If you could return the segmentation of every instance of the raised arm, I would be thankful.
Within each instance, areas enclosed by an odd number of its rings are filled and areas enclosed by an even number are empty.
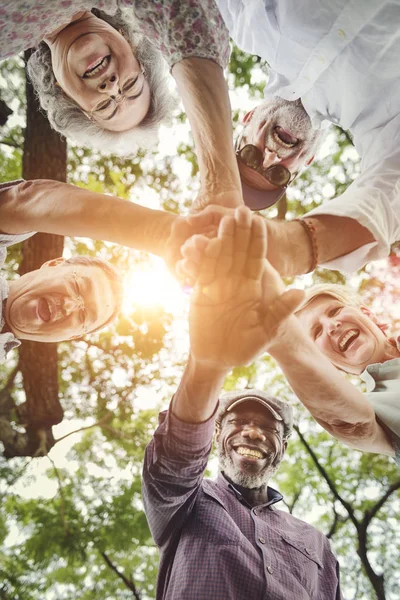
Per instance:
[[[316,215],[311,218],[305,217],[306,222],[311,222],[315,239],[314,249],[311,239],[303,225],[297,220],[288,221],[273,219],[265,219],[268,235],[268,240],[266,256],[271,265],[283,276],[294,276],[309,272],[316,258],[317,264],[324,264],[364,247],[365,251],[364,256],[368,255],[368,245],[374,246],[375,239],[371,231],[352,218],[333,215]],[[230,209],[219,206],[210,206],[198,214],[189,217],[190,222],[198,227],[211,226],[217,226],[223,217],[228,214]]]
[[[25,233],[30,231],[73,236],[79,236],[108,241],[145,251],[161,256],[172,266],[180,256],[180,248],[186,239],[204,229],[195,222],[192,226],[187,219],[168,212],[150,209],[126,200],[87,190],[68,184],[51,180],[24,181],[8,187],[0,188],[0,233],[15,234]]]
[[[234,208],[243,204],[240,178],[233,146],[233,138],[231,109],[227,86],[222,69],[219,65],[211,60],[196,58],[189,58],[178,63],[173,67],[172,72],[177,84],[191,127],[194,139],[199,166],[201,183],[201,189],[195,205],[196,210],[209,204],[217,204],[228,207]]]
[[[300,290],[292,290],[284,294],[285,287],[277,272],[268,262],[264,261],[263,267],[262,290],[254,293],[253,298],[262,298],[262,318],[264,350],[275,358],[297,396],[315,418],[330,434],[351,446],[366,451],[394,455],[394,449],[385,431],[377,421],[373,408],[366,397],[356,388],[326,359],[303,329],[297,317],[292,315],[292,303],[295,304]],[[178,269],[183,269],[193,280],[201,276],[203,248],[192,240],[188,240],[182,250],[184,258],[178,265]],[[257,339],[253,338],[253,348],[258,348]],[[233,345],[234,341],[228,339],[229,346]],[[241,348],[246,348],[242,343]]]
[[[264,294],[264,275],[266,245],[267,241],[265,223],[261,217],[252,215],[249,209],[242,207],[235,210],[233,215],[224,217],[219,225],[218,236],[210,240],[201,236],[193,236],[182,248],[183,258],[181,262],[190,270],[190,264],[195,262],[195,286],[192,294],[190,314],[191,370],[198,375],[210,371],[215,378],[217,370],[225,374],[236,366],[248,364],[263,352],[275,330],[295,309],[302,300],[303,294],[297,290],[286,291],[277,274],[279,285],[265,299]],[[199,402],[188,401],[189,395],[185,391],[186,383],[178,391],[173,403],[173,412],[182,420],[194,422],[206,421],[215,410],[215,400],[206,401],[201,396]],[[281,301],[281,310],[278,318],[268,315],[268,305],[279,297]]]
[[[202,262],[191,298],[189,324],[191,349],[189,360],[180,385],[173,399],[169,412],[161,415],[160,424],[146,451],[143,474],[143,498],[152,535],[159,546],[166,547],[179,532],[192,507],[200,486],[210,450],[218,396],[226,375],[234,366],[249,363],[264,348],[268,335],[263,327],[265,305],[262,300],[262,277],[266,239],[265,227],[261,218],[252,216],[249,210],[243,207],[221,222],[217,238],[210,240],[197,235],[188,245],[202,246]],[[285,318],[299,304],[288,302],[286,311],[282,310],[281,319]]]
[[[336,438],[357,449],[369,452],[387,454],[393,456],[395,452],[388,436],[376,419],[375,413],[366,396],[356,388],[330,363],[304,331],[297,318],[293,316],[287,321],[275,343],[271,344],[268,351],[277,361],[297,396],[323,428]]]

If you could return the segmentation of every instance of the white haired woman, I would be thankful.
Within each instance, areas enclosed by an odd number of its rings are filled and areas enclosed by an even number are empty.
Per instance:
[[[349,427],[349,436],[359,437],[362,444],[373,451],[374,436],[383,434],[393,448],[400,464],[400,335],[389,335],[389,325],[381,321],[370,309],[363,305],[359,297],[345,286],[330,284],[322,284],[313,287],[308,290],[304,301],[298,310],[297,315],[302,325],[320,351],[335,368],[347,373],[357,375],[365,382],[367,391],[362,397],[366,406],[372,408],[369,422],[360,425],[354,424],[352,430]],[[351,414],[353,405],[350,403],[346,410]],[[353,419],[357,414],[357,408],[353,413]],[[337,417],[346,420],[338,412]]]
[[[167,82],[166,63],[171,69],[174,76],[177,65],[184,61],[190,63],[199,59],[209,59],[217,70],[219,80],[229,57],[229,36],[213,0],[166,1],[102,0],[61,0],[49,3],[41,0],[13,0],[2,4],[0,8],[0,58],[5,58],[31,47],[38,47],[28,62],[29,75],[52,127],[73,141],[102,150],[129,154],[139,146],[149,146],[154,139],[159,123],[169,118],[174,102]],[[177,70],[178,87],[185,86],[188,77]]]

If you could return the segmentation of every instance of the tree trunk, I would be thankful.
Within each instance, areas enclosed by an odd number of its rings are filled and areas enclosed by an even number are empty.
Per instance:
[[[20,350],[20,363],[26,397],[24,408],[24,424],[34,429],[47,429],[63,419],[63,411],[58,398],[58,377],[57,344],[23,341]],[[25,136],[23,160],[23,178],[28,179],[47,178],[66,182],[67,147],[65,139],[52,130],[46,116],[41,112],[31,84],[27,81],[26,93],[27,99],[27,122]],[[22,252],[22,260],[19,271],[20,275],[39,268],[46,261],[62,255],[64,239],[62,236],[39,233],[24,242]],[[25,60],[29,57],[30,51],[26,51]]]

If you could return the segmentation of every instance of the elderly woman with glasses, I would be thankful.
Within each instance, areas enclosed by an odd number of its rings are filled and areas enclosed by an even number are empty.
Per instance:
[[[174,106],[174,96],[169,89],[166,66],[170,66],[179,86],[191,85],[186,72],[190,68],[202,70],[197,61],[214,63],[203,69],[218,72],[218,78],[223,78],[222,71],[229,57],[229,36],[213,0],[167,1],[99,0],[92,1],[82,0],[57,1],[48,3],[39,0],[3,2],[0,11],[0,57],[5,58],[32,46],[37,48],[28,61],[28,72],[43,108],[46,112],[52,127],[73,141],[98,149],[129,154],[139,146],[146,147],[155,141],[159,123],[168,119]],[[178,69],[180,63],[188,61],[188,65]]]

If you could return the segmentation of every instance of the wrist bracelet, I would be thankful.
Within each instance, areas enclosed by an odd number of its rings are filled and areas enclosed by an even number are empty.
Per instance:
[[[312,257],[311,266],[308,272],[314,271],[318,264],[318,249],[316,237],[315,226],[311,219],[312,218],[304,218],[300,219],[293,219],[299,222],[303,227],[310,241],[311,247]]]

